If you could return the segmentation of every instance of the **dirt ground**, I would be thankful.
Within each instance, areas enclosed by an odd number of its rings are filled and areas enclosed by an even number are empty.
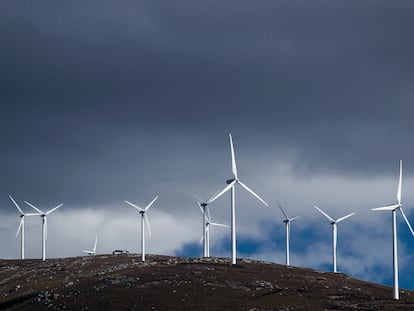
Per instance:
[[[399,302],[392,300],[392,288],[351,278],[346,275],[251,260],[239,260],[237,266],[232,266],[229,260],[221,258],[194,259],[149,255],[145,263],[141,262],[139,255],[105,255],[59,259],[50,259],[44,262],[40,260],[0,260],[0,310],[391,310],[414,310],[414,292],[402,290]]]

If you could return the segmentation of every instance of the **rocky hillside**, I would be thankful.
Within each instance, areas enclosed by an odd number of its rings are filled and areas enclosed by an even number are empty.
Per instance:
[[[229,260],[216,258],[204,259],[191,259],[163,256],[147,256],[147,262],[142,263],[138,255],[102,255],[93,257],[80,257],[60,259],[51,259],[44,262],[37,260],[0,260],[0,309],[13,310],[178,310],[414,310],[414,291],[401,291],[401,301],[392,301],[392,288],[355,279],[343,274],[336,274],[303,268],[291,267],[265,262],[249,260],[239,260],[238,266],[231,266]]]

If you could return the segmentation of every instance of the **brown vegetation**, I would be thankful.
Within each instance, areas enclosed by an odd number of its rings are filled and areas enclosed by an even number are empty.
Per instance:
[[[37,260],[0,260],[0,309],[13,310],[181,310],[414,310],[414,291],[401,291],[401,301],[392,301],[392,288],[354,279],[343,274],[337,274],[252,260],[240,260],[237,266],[231,266],[229,260],[216,258],[204,259],[191,259],[163,256],[148,256],[145,263],[140,262],[140,255],[106,255],[57,259],[50,259],[44,262]]]

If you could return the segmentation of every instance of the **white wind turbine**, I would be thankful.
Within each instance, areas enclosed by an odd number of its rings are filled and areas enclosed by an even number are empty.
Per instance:
[[[234,266],[236,263],[236,232],[235,201],[235,185],[238,184],[254,196],[266,206],[269,205],[252,190],[239,180],[238,176],[234,150],[232,136],[230,132],[229,134],[230,144],[231,150],[232,170],[233,178],[226,181],[228,185],[221,191],[214,195],[209,200],[210,204],[212,202],[225,193],[231,189],[231,236],[232,244],[231,261]]]
[[[400,160],[400,170],[398,186],[397,193],[397,203],[383,207],[377,208],[373,208],[372,210],[388,211],[392,211],[392,219],[393,241],[393,298],[397,300],[399,299],[399,287],[398,280],[399,282],[398,271],[398,266],[397,243],[397,235],[396,212],[398,209],[401,213],[413,236],[414,235],[414,231],[405,214],[402,207],[401,201],[402,179],[402,160]]]
[[[96,255],[97,240],[97,236],[96,236],[94,244],[93,250],[83,250],[83,252],[87,253],[89,255]]]
[[[207,254],[208,253],[207,248],[207,240],[206,236],[207,232],[206,230],[207,226],[207,216],[208,206],[209,202],[204,200],[198,196],[194,194],[191,194],[198,200],[200,200],[197,202],[201,210],[202,214],[202,221],[203,227],[202,236],[203,236],[201,241],[203,242],[203,257],[208,257]],[[200,202],[201,200],[201,204]]]
[[[151,237],[151,232],[149,222],[146,213],[152,205],[157,199],[158,195],[144,208],[142,208],[126,200],[124,202],[137,209],[141,215],[141,255],[143,263],[145,260],[145,245],[144,226],[144,222],[146,222],[149,234]]]
[[[24,222],[25,216],[37,216],[40,214],[36,213],[27,213],[25,214],[10,194],[9,197],[11,201],[12,201],[20,213],[20,223],[18,229],[16,233],[16,238],[20,231],[21,237],[21,259],[24,259],[25,257],[24,246],[25,238],[24,233],[25,235],[24,226]]]
[[[229,226],[222,224],[212,222],[210,212],[207,206],[207,204],[203,203],[197,202],[203,216],[203,234],[201,239],[200,242],[201,244],[203,241],[204,248],[203,246],[203,251],[204,257],[210,257],[210,226],[229,227]]]
[[[60,204],[58,205],[46,212],[44,212],[36,207],[32,204],[26,201],[24,202],[34,209],[38,212],[42,219],[42,260],[44,261],[46,258],[46,250],[47,230],[47,215],[51,214],[53,212],[63,205],[64,204]]]
[[[290,265],[290,249],[289,245],[290,237],[290,228],[291,222],[303,216],[299,216],[291,218],[288,217],[286,212],[283,209],[279,203],[278,201],[277,203],[281,211],[285,218],[283,222],[285,223],[286,227],[286,265]]]
[[[332,218],[319,208],[318,207],[314,205],[315,208],[327,218],[330,222],[332,226],[332,240],[333,246],[332,244],[333,250],[333,272],[337,273],[337,257],[336,253],[337,245],[337,224],[342,221],[354,215],[356,213],[352,213],[340,218],[336,220]]]

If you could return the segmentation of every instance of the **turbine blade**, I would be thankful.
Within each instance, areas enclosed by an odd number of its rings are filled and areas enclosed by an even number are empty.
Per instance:
[[[296,216],[298,217],[294,217],[288,220],[290,221],[290,222],[300,218],[303,216]]]
[[[197,203],[199,207],[202,214],[204,214],[204,212],[200,202],[198,200]]]
[[[93,252],[96,252],[97,242],[97,236],[96,236],[94,245],[93,250]]]
[[[401,206],[400,211],[401,213],[411,232],[414,237],[414,232],[412,227],[408,220],[408,219],[403,210]]]
[[[235,180],[228,185],[221,191],[214,195],[209,199],[207,203],[209,203],[209,204],[216,200],[218,198],[229,190],[230,190],[232,186],[233,187],[236,182],[236,180]]]
[[[144,214],[144,218],[148,229],[149,235],[150,237],[151,235],[151,231],[150,226],[147,215],[146,214],[145,212]]]
[[[268,204],[260,197],[252,190],[250,188],[240,181],[238,181],[239,184],[254,196],[259,200],[266,206],[268,206]]]
[[[400,160],[400,169],[399,180],[397,194],[397,204],[400,205],[401,205],[401,199],[402,177],[402,160]]]
[[[382,211],[384,210],[389,211],[389,210],[391,211],[399,207],[399,205],[393,204],[394,205],[383,206],[385,207],[374,208],[371,210],[378,211]]]
[[[289,220],[289,217],[288,216],[279,203],[278,201],[277,204],[279,207],[285,218],[285,220]]]
[[[230,227],[227,225],[216,223],[209,223],[210,225],[224,227],[228,227],[226,228]]]
[[[146,206],[145,211],[147,211],[158,198],[159,196],[158,195]]]
[[[47,215],[53,212],[62,206],[63,206],[63,204],[59,204],[59,205],[46,212],[46,216]]]
[[[338,223],[356,214],[354,213],[350,213],[352,214],[349,214],[343,217],[336,220],[336,223]]]
[[[18,229],[16,233],[16,237],[17,237],[24,223],[24,217],[25,216],[21,217],[20,223]]]
[[[203,203],[207,203],[206,200],[205,200],[196,194],[192,192],[190,194],[199,201]]]
[[[230,132],[229,134],[230,144],[231,150],[231,154],[232,168],[232,172],[235,179],[238,179],[237,168],[236,164],[234,148],[233,143],[232,136]]]
[[[41,214],[44,214],[44,212],[39,209],[32,204],[26,201],[24,201],[25,203],[34,209]]]
[[[47,217],[46,216],[44,217],[45,221],[45,240],[47,240],[48,232],[47,221]]]
[[[210,211],[208,207],[206,207],[207,211],[207,215],[205,215],[209,217],[207,219],[209,223],[210,221],[211,223],[211,216]]]
[[[133,207],[140,211],[144,211],[145,210],[140,207],[126,200],[123,201],[127,204],[128,204]]]
[[[27,213],[29,214],[24,214],[24,216],[38,216],[42,214],[39,213]]]
[[[328,215],[318,207],[315,205],[314,204],[314,208],[315,208],[321,213],[329,220],[330,220],[330,221],[335,223],[336,221]]]
[[[23,216],[24,214],[24,213],[17,203],[16,202],[10,194],[9,196],[10,200],[12,201],[18,210]]]

